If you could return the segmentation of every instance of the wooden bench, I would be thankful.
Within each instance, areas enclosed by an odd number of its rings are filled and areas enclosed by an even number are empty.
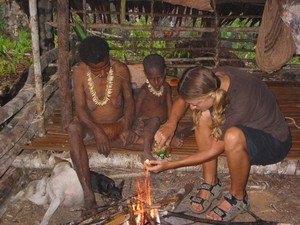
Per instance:
[[[281,109],[287,119],[292,135],[292,147],[287,158],[300,159],[300,132],[299,128],[300,124],[300,83],[276,82],[267,82],[267,84],[277,99]],[[26,145],[21,146],[21,148],[31,150],[40,150],[63,151],[69,151],[68,134],[63,129],[61,119],[60,110],[56,110],[46,121],[46,135],[43,137],[36,136]],[[194,137],[192,136],[185,139],[183,147],[172,149],[172,155],[179,156],[185,156],[193,154],[197,149],[196,143]],[[112,149],[112,152],[122,152],[136,154],[140,154],[141,151],[122,149]],[[187,113],[182,119],[186,121],[191,120],[191,113]],[[88,151],[95,152],[97,148],[94,146],[87,146]],[[176,87],[173,87],[174,91],[173,91],[176,96]]]

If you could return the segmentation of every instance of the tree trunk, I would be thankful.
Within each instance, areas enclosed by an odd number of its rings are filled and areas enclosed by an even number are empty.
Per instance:
[[[40,54],[42,55],[46,52],[54,48],[54,41],[53,30],[52,26],[49,25],[48,22],[52,22],[53,17],[53,13],[52,12],[53,8],[52,1],[44,0],[38,0],[38,13],[39,17],[38,19],[40,26],[39,25],[40,45]]]
[[[34,64],[35,84],[35,88],[37,104],[37,116],[39,120],[38,125],[38,134],[41,136],[45,134],[44,119],[43,113],[44,109],[43,99],[44,97],[43,93],[42,76],[41,64],[40,59],[39,38],[39,28],[37,12],[37,0],[30,0],[29,3],[30,14],[31,34],[32,44],[33,60]]]

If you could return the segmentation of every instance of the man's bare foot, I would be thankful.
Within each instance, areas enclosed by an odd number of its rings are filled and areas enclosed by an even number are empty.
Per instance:
[[[81,212],[81,217],[83,218],[87,218],[92,216],[96,214],[97,213],[97,209],[96,208],[92,208],[90,209],[83,209]]]
[[[85,207],[82,211],[81,213],[81,217],[84,218],[89,217],[97,213],[97,204],[95,200],[86,200],[85,203]]]
[[[177,148],[182,146],[183,144],[183,139],[182,139],[178,137],[175,137],[172,139],[171,146]]]

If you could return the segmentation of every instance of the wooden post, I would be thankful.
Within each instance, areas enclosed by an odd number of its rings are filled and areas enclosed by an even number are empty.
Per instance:
[[[69,24],[69,0],[57,0],[58,30],[58,70],[61,98],[62,102],[61,106],[62,120],[63,127],[66,128],[71,119],[72,115],[71,90],[70,92],[70,80],[69,73],[70,75],[69,52],[69,29],[70,31]]]
[[[214,58],[215,63],[214,67],[216,68],[219,67],[220,63],[220,50],[221,38],[221,34],[219,25],[219,17],[216,6],[216,0],[213,0],[214,15],[215,23],[215,33],[216,45],[215,50],[216,50]]]
[[[39,35],[38,23],[37,8],[37,0],[30,0],[29,3],[30,16],[31,34],[32,45],[33,59],[34,66],[35,82],[35,87],[37,106],[37,115],[38,131],[38,135],[42,137],[45,133],[44,120],[43,112],[44,112],[43,88],[42,81],[42,75],[40,59]]]

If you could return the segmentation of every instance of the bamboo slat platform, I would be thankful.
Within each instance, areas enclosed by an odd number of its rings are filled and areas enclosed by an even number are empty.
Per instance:
[[[300,83],[274,82],[269,82],[268,85],[276,97],[282,111],[287,119],[292,135],[292,139],[293,143],[291,151],[289,153],[287,158],[300,159],[300,131],[298,127],[300,126]],[[64,131],[62,127],[60,111],[58,109],[54,114],[49,117],[46,122],[46,135],[43,137],[39,137],[35,136],[27,145],[21,146],[22,149],[33,150],[40,150],[63,151],[69,151],[68,134]],[[182,147],[172,149],[172,155],[179,156],[185,156],[193,154],[197,149],[194,137],[192,136],[185,139]],[[120,152],[125,153],[139,154],[142,152],[140,151],[124,149],[116,149],[116,148],[111,151],[116,153]],[[97,151],[95,146],[87,146],[88,151],[93,152]],[[190,114],[187,114],[182,120],[190,120]]]

